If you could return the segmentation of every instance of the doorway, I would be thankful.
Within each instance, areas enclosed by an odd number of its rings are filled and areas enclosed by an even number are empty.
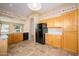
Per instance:
[[[31,18],[30,21],[30,40],[33,40],[34,42],[34,18]]]

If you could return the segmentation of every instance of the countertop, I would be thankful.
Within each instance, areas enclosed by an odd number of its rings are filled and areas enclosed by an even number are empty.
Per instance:
[[[0,40],[3,40],[8,38],[8,36],[6,35],[0,35]]]

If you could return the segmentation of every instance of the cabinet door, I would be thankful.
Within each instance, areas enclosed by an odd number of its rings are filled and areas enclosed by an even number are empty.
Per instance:
[[[58,35],[46,35],[46,41],[45,39],[46,44],[47,44],[53,47],[61,48],[62,45],[61,44],[62,36]]]
[[[0,40],[0,56],[1,56],[4,55],[2,56],[6,55],[7,57],[7,50],[8,44],[7,43],[7,39],[3,39],[5,40]]]
[[[63,44],[65,44],[63,46],[65,50],[72,52],[77,53],[77,33],[75,32],[64,32],[64,40]]]
[[[52,46],[52,36],[47,34],[45,36],[45,43]]]
[[[8,35],[8,44],[12,43],[11,42],[11,37],[9,33]]]
[[[79,9],[77,10],[78,12],[78,55],[79,53]]]
[[[63,28],[64,24],[64,20],[63,15],[58,17],[57,17],[53,20],[55,20],[54,27],[59,27]]]
[[[39,23],[46,23],[47,21],[45,18],[44,20],[40,20]]]
[[[55,19],[53,18],[49,19],[47,21],[47,27],[55,27]]]
[[[14,42],[14,35],[13,34],[9,34],[8,37],[8,43],[11,44]]]
[[[74,11],[70,11],[70,12],[64,14],[64,31],[76,31],[77,29],[77,25],[76,27],[77,23],[77,13],[74,9]]]
[[[64,20],[63,16],[64,15],[53,18],[47,20],[47,26],[50,27],[63,27],[64,25]]]
[[[62,43],[62,36],[58,35],[52,35],[52,44],[54,47],[61,48],[62,46],[61,41]]]
[[[23,39],[23,34],[22,33],[18,33],[18,41],[22,41]]]
[[[17,33],[14,33],[14,37],[13,41],[15,44],[18,40],[18,36]]]

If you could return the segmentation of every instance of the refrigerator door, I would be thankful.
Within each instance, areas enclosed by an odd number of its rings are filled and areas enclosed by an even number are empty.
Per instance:
[[[38,27],[37,26],[36,37],[36,42],[43,44],[45,44],[45,34],[47,31],[47,25],[43,23],[37,25]]]

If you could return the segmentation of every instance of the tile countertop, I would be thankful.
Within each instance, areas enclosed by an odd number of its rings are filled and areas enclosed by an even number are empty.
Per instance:
[[[0,40],[3,40],[8,38],[8,36],[6,35],[0,35]]]
[[[45,34],[57,35],[62,35],[63,33],[63,31],[58,29],[48,29],[48,33]]]
[[[62,35],[62,32],[52,32],[48,33],[44,33],[46,34],[53,35]]]

